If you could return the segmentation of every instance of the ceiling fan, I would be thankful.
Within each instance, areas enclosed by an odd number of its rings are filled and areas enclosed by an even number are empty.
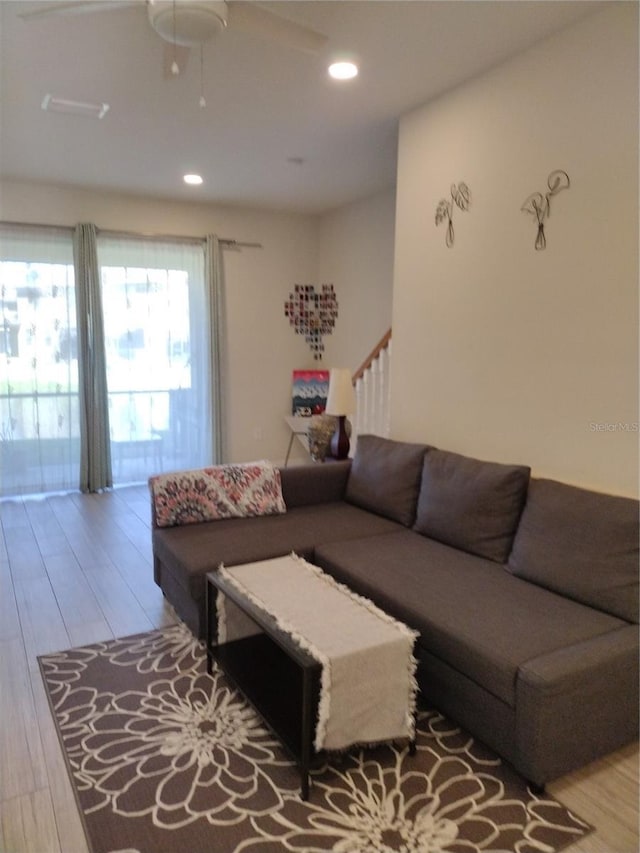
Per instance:
[[[155,32],[174,48],[172,73],[177,73],[177,47],[184,68],[189,48],[203,45],[227,27],[273,41],[292,49],[314,54],[319,53],[327,42],[327,36],[275,13],[257,3],[246,0],[169,0],[67,0],[67,2],[48,2],[34,9],[20,13],[20,18],[31,19],[51,16],[110,11],[137,6],[146,6],[149,23]]]

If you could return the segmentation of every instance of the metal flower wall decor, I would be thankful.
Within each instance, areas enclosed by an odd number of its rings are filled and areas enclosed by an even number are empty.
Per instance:
[[[549,175],[547,181],[548,190],[544,195],[539,192],[532,193],[526,200],[521,208],[523,212],[528,213],[534,217],[537,223],[537,233],[535,243],[535,250],[544,250],[546,246],[546,238],[544,230],[544,221],[550,217],[550,202],[552,197],[561,191],[570,187],[570,180],[568,174],[562,170],[554,170]]]
[[[436,210],[435,219],[435,224],[438,225],[447,219],[446,245],[450,248],[454,245],[454,231],[452,218],[454,207],[457,207],[463,211],[468,211],[471,199],[471,193],[469,188],[466,183],[460,182],[458,185],[452,184],[450,188],[450,200],[445,198],[441,199]]]
[[[314,360],[321,360],[324,351],[323,336],[332,334],[338,314],[338,304],[334,290],[333,284],[323,284],[319,293],[313,285],[306,285],[296,284],[284,306],[285,316],[289,318],[290,325],[294,327],[296,334],[303,335],[313,354]]]

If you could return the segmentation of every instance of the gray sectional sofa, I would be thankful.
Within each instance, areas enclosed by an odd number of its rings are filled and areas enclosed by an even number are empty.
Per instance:
[[[417,676],[424,702],[441,710],[510,762],[529,781],[538,787],[638,738],[638,502],[530,476],[529,468],[481,461],[422,445],[361,435],[353,461],[280,470],[286,513],[153,529],[154,578],[181,617],[200,638],[205,630],[204,576],[220,564],[239,564],[295,551],[419,631]]]

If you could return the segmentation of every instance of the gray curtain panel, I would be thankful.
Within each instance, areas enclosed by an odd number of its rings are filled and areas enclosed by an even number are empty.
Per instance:
[[[205,270],[210,321],[211,418],[212,456],[214,464],[221,464],[225,458],[225,443],[224,428],[221,409],[223,375],[222,364],[224,349],[224,321],[224,294],[221,249],[219,239],[214,235],[207,235],[205,247]]]
[[[81,441],[80,488],[82,492],[94,492],[113,486],[110,447],[110,439],[103,320],[100,286],[100,269],[98,265],[95,226],[89,222],[76,225],[73,242],[76,283],[76,293]]]

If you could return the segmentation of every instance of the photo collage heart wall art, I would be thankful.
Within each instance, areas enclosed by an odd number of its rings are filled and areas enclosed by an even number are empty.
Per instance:
[[[303,335],[313,354],[314,360],[321,360],[324,349],[323,336],[332,334],[338,314],[338,304],[334,290],[333,284],[321,284],[321,290],[317,291],[313,285],[296,284],[293,291],[284,305],[285,316],[289,319],[290,325],[294,327],[296,334]]]

